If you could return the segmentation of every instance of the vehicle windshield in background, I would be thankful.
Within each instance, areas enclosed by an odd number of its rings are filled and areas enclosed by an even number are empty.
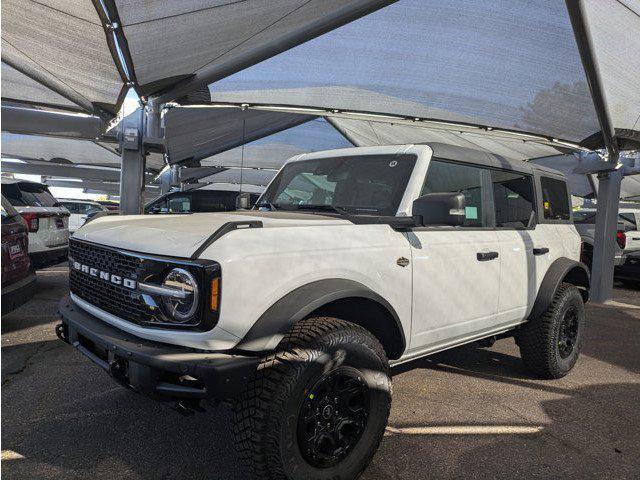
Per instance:
[[[579,224],[595,224],[596,212],[574,211],[573,213],[574,223]]]
[[[574,211],[573,215],[575,224],[596,224],[596,212],[588,211]],[[626,231],[637,230],[637,223],[633,214],[627,213],[620,213],[618,217],[618,224],[622,225],[624,230]]]
[[[17,206],[46,207],[60,207],[62,206],[51,194],[46,186],[34,183],[24,183],[3,184],[2,191],[12,205]]]
[[[309,210],[365,215],[394,216],[397,211],[416,160],[414,155],[388,155],[386,156],[373,156],[330,158],[298,161],[288,164],[280,171],[258,203],[260,209]]]

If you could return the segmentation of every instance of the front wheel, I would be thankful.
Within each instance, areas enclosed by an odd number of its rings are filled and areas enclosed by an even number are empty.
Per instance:
[[[234,411],[234,434],[236,447],[249,472],[257,479],[332,479],[336,480],[356,478],[369,463],[383,436],[389,413],[391,397],[391,383],[387,358],[381,344],[368,332],[359,326],[335,318],[322,317],[303,320],[294,326],[275,353],[264,358],[244,393],[236,401]]]
[[[586,319],[583,299],[576,286],[563,282],[558,288],[551,304],[543,314],[536,318],[532,318],[519,329],[515,336],[516,342],[520,349],[522,359],[528,369],[541,378],[556,379],[565,376],[574,366],[577,361],[582,346]]]

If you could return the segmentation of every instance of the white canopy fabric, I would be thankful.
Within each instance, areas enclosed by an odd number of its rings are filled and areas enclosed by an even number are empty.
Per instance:
[[[593,44],[596,51],[599,68],[613,124],[617,130],[628,129],[636,132],[636,141],[640,142],[640,105],[640,0],[588,0],[585,5]]]
[[[257,170],[232,168],[217,174],[205,177],[200,179],[198,183],[229,183],[239,185],[249,185],[266,187],[278,171],[272,170]]]
[[[184,2],[161,0],[142,2],[131,0],[41,0],[37,1],[5,0],[2,7],[2,60],[12,67],[49,88],[87,112],[93,112],[95,107],[114,115],[122,100],[128,83],[144,95],[168,90],[180,82],[189,84],[183,95],[206,85],[206,79],[216,80],[368,13],[388,3],[384,0],[202,0]],[[22,99],[35,103],[43,99],[39,92],[27,92]]]
[[[2,98],[11,101],[61,109],[81,110],[79,106],[40,83],[25,75],[2,61],[1,65],[2,87]]]
[[[44,84],[54,87],[89,112],[93,104],[97,104],[115,114],[115,105],[123,88],[123,83],[110,52],[101,20],[92,1],[88,0],[69,1],[49,0],[39,1],[5,0],[2,5],[2,59],[13,67]]]
[[[255,110],[244,110],[237,108],[176,107],[169,110],[164,116],[166,149],[170,163],[178,163],[188,160],[199,160],[307,122],[314,119],[314,116],[282,112],[274,112]]]
[[[483,150],[517,160],[526,161],[533,158],[557,155],[562,148],[514,137],[494,135],[489,132],[477,132],[456,130],[451,127],[436,128],[420,124],[410,125],[378,121],[348,119],[333,117],[329,120],[352,141],[359,146],[368,146],[402,144],[417,144],[431,142],[436,142],[470,148]]]
[[[572,142],[588,142],[593,148],[593,138],[600,130],[565,3],[554,0],[500,0],[492,2],[463,2],[459,0],[401,0],[389,6],[209,86],[213,101],[238,101],[292,105],[421,117],[454,122],[462,122],[537,134]],[[614,125],[622,136],[635,136],[638,125],[640,94],[639,69],[640,34],[638,0],[586,0],[596,56],[600,64]],[[263,96],[269,90],[270,100]]]
[[[350,147],[354,146],[323,119],[316,119],[247,144],[243,147],[238,147],[202,160],[200,165],[207,166],[240,167],[257,168],[277,170],[291,157],[299,154],[322,150]]]
[[[1,154],[3,158],[15,158],[19,159],[53,161],[85,165],[120,166],[121,158],[114,150],[115,145],[99,144],[89,140],[50,137],[46,136],[14,134],[6,132],[2,132]],[[164,161],[162,155],[152,154],[147,157],[147,169],[158,171],[164,167]]]

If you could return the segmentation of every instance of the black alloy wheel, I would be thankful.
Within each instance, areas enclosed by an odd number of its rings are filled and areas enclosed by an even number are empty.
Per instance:
[[[355,369],[348,367],[341,367],[322,376],[308,391],[301,405],[297,429],[298,443],[301,454],[309,464],[317,468],[327,468],[338,464],[351,452],[362,436],[369,416],[369,390],[360,373]]]

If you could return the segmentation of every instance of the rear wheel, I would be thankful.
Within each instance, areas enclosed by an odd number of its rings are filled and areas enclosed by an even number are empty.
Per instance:
[[[565,376],[573,367],[577,361],[582,346],[586,319],[583,300],[579,290],[574,285],[562,283],[556,291],[553,301],[546,311],[538,317],[531,319],[519,329],[515,336],[516,342],[520,348],[521,356],[527,368],[542,378],[553,379]]]
[[[382,438],[390,409],[391,391],[388,362],[382,346],[371,334],[359,326],[335,318],[322,317],[307,319],[295,325],[274,354],[267,356],[261,363],[246,390],[236,402],[234,410],[234,433],[236,446],[248,470],[256,479],[351,479],[357,477],[369,463]]]

